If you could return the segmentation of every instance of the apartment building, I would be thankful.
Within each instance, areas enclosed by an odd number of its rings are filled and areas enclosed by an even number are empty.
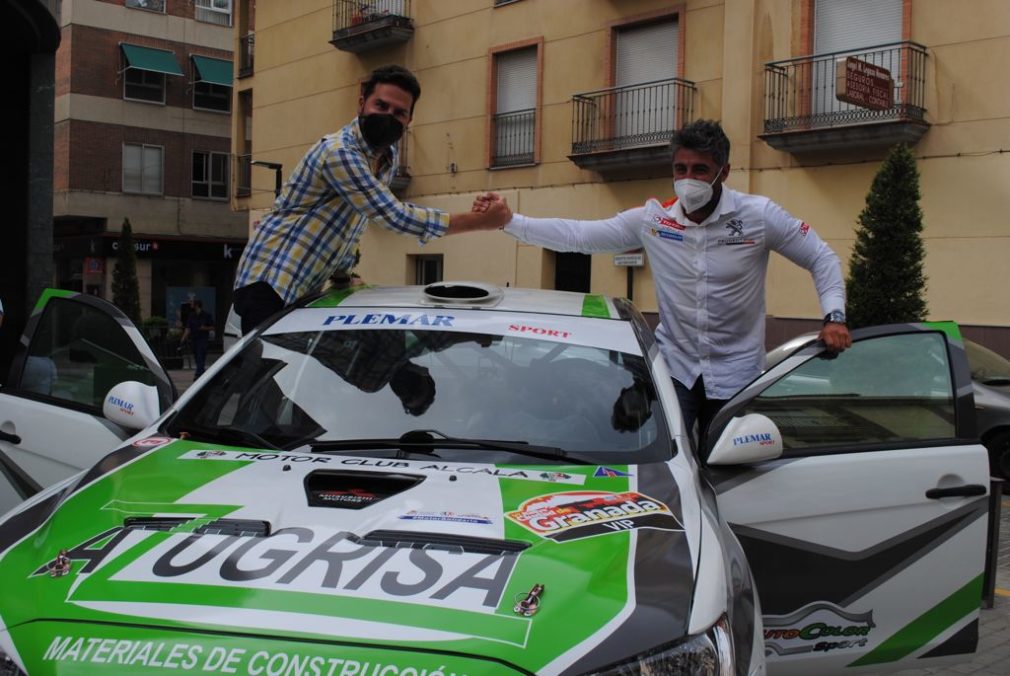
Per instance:
[[[246,159],[232,198],[237,209],[248,212],[250,228],[270,204],[277,176],[287,176],[310,144],[354,117],[361,82],[378,64],[401,63],[416,72],[424,89],[404,144],[396,191],[410,201],[454,211],[468,208],[475,194],[487,189],[502,192],[516,211],[529,215],[597,219],[672,193],[668,141],[673,130],[694,118],[720,119],[732,142],[730,187],[769,196],[816,229],[847,263],[867,192],[889,146],[909,143],[920,170],[930,317],[959,320],[968,335],[1010,355],[1010,304],[999,280],[1010,250],[1006,187],[1010,182],[1010,90],[998,84],[1010,43],[1010,5],[1000,0],[974,0],[969,5],[942,0],[548,0],[311,0],[277,3],[236,0],[235,50],[244,50],[236,84],[233,151]],[[581,290],[627,296],[654,319],[656,302],[647,258],[639,252],[605,255],[558,254],[518,243],[499,232],[450,237],[424,245],[374,226],[363,238],[358,272],[369,282],[397,284],[473,278],[498,284]],[[769,344],[819,324],[820,309],[808,273],[774,255],[768,281]],[[886,84],[871,98],[860,98],[845,74],[848,63]]]
[[[56,58],[54,213],[56,285],[109,298],[122,225],[128,218],[134,235],[143,315],[177,319],[180,305],[190,297],[200,297],[221,324],[230,301],[235,266],[246,239],[246,216],[232,212],[228,197],[232,170],[230,143],[233,73],[231,0],[63,0],[61,20],[62,42]]]

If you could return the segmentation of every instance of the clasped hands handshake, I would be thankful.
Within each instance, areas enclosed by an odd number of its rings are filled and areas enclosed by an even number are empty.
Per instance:
[[[494,228],[501,228],[510,221],[512,217],[512,213],[504,197],[497,193],[493,192],[487,192],[479,195],[475,198],[471,208],[472,212],[487,214],[489,220],[488,224]]]

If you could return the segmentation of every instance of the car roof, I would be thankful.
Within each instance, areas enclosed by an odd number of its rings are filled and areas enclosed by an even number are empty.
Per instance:
[[[631,305],[626,301],[598,294],[539,289],[500,287],[484,283],[483,282],[441,282],[425,286],[359,287],[348,289],[334,289],[306,302],[302,307],[342,307],[398,308],[411,307],[448,307],[462,309],[479,309],[510,312],[542,313],[578,317],[623,320],[631,319],[627,309]]]

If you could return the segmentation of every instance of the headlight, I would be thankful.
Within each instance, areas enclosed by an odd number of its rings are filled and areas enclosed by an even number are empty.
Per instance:
[[[704,634],[689,637],[638,655],[627,661],[615,664],[587,676],[731,676],[735,673],[732,640],[728,622],[724,616]]]
[[[8,656],[3,650],[0,650],[0,676],[28,676],[25,672],[20,669],[13,659]]]

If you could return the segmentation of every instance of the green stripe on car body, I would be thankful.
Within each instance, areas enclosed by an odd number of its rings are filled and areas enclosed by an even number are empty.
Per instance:
[[[969,614],[978,611],[982,589],[983,575],[979,575],[948,597],[898,631],[871,651],[847,666],[853,667],[897,661],[924,647],[944,631]]]
[[[255,495],[242,505],[186,503],[187,497],[252,463],[244,460],[194,460],[194,450],[245,450],[177,440],[120,467],[72,495],[36,536],[26,538],[0,558],[0,579],[17,579],[23,593],[0,599],[0,612],[17,646],[35,675],[90,668],[91,673],[147,673],[157,667],[138,655],[182,644],[203,646],[192,655],[194,668],[206,669],[209,656],[227,645],[245,660],[256,653],[263,660],[284,658],[262,654],[273,645],[299,646],[300,656],[391,663],[413,660],[432,670],[443,664],[459,673],[507,672],[511,663],[534,674],[561,654],[585,642],[628,606],[631,534],[625,530],[557,543],[505,518],[505,538],[531,543],[517,557],[495,607],[455,607],[420,599],[358,595],[354,579],[332,587],[320,579],[319,591],[260,581],[254,566],[248,583],[218,577],[217,569],[243,542],[214,540],[205,545],[185,545],[197,526],[255,504]],[[595,466],[501,465],[502,469],[526,469],[525,479],[497,478],[503,513],[517,510],[525,500],[575,491],[627,492],[628,477],[594,477]],[[165,530],[123,531],[127,516],[190,517],[183,523]],[[111,659],[111,648],[142,635],[148,644],[131,646],[130,663],[96,663],[81,651]],[[546,587],[539,613],[526,618],[513,608],[538,583]],[[55,579],[44,571],[61,548],[72,549],[72,572]],[[490,587],[491,568],[476,563],[467,573],[471,591]],[[353,629],[359,621],[388,627],[388,631],[369,634],[367,647]],[[171,565],[171,574],[152,575],[155,560]],[[189,570],[211,565],[205,577],[189,577]],[[581,475],[584,484],[552,482]],[[425,631],[447,632],[447,638],[423,637]],[[40,616],[61,619],[54,623],[31,621]],[[484,655],[497,662],[467,658],[465,654]],[[99,558],[86,575],[81,572],[92,558]],[[97,652],[98,640],[107,642],[110,649]],[[382,575],[407,574],[397,568]],[[291,618],[292,623],[275,623],[281,617]],[[283,541],[269,546],[284,551]]]
[[[582,316],[587,317],[593,317],[610,319],[611,315],[607,303],[604,297],[600,295],[586,295],[583,300]]]
[[[931,322],[923,322],[923,325],[933,330],[937,330],[942,332],[955,341],[962,342],[962,336],[958,324],[953,321],[933,321]]]
[[[545,584],[540,609],[533,618],[523,666],[536,672],[564,653],[588,639],[625,608],[633,580],[626,574],[630,552],[630,532],[619,532],[558,543],[543,538],[505,517],[505,540],[526,540],[534,545],[518,561],[498,609],[498,613],[514,613],[513,604],[527,594],[535,584]],[[500,478],[503,514],[517,510],[524,502],[534,498],[571,492],[597,491],[620,494],[629,490],[628,477],[592,477],[596,466],[552,466],[549,470],[586,477],[583,485],[529,481]],[[570,609],[564,601],[567,591],[574,588],[590,590],[578,599],[580,624],[571,624]],[[500,465],[499,468],[543,471],[545,466]],[[625,571],[624,575],[610,574],[615,569]],[[613,466],[627,472],[627,466]]]
[[[48,302],[53,298],[70,298],[78,295],[78,292],[71,291],[60,289],[46,288],[41,294],[31,314],[39,313]]]

